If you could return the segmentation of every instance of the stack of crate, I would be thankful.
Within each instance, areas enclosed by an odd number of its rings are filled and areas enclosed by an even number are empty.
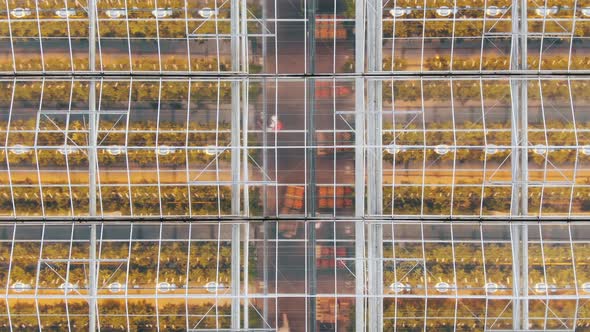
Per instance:
[[[317,300],[317,319],[320,323],[329,323],[334,324],[336,321],[336,304],[334,298],[327,298],[319,297]]]
[[[322,212],[331,213],[334,208],[341,209],[352,208],[354,203],[354,193],[352,187],[328,187],[325,186],[317,188],[317,199],[318,209]],[[302,186],[286,186],[283,198],[283,203],[280,212],[282,214],[300,214],[305,212],[305,188]]]
[[[349,325],[351,321],[349,318],[353,315],[352,308],[352,299],[349,298],[345,299],[339,298],[337,302],[338,306],[338,315],[339,321],[338,326],[342,328],[342,330],[348,330],[348,323]]]
[[[350,321],[350,317],[352,314],[352,300],[339,298],[336,300],[333,298],[318,297],[317,302],[317,321],[319,322],[320,330],[327,331],[334,331],[336,320],[338,318],[338,330],[341,331],[348,330],[347,328]]]
[[[335,266],[339,268],[345,268],[345,262],[339,259],[347,257],[347,248],[343,247],[336,247],[336,255],[334,255],[334,248],[330,246],[326,246],[318,245],[316,248],[316,266],[318,270],[333,269]]]
[[[354,194],[351,187],[336,187],[336,193],[334,196],[334,187],[318,187],[318,209],[327,209],[331,210],[335,207],[338,209],[348,208],[353,207]]]
[[[353,131],[340,131],[332,133],[326,132],[320,132],[316,133],[316,141],[320,147],[317,148],[317,156],[332,156],[334,152],[338,153],[347,152],[354,152],[354,148],[351,147],[355,145],[355,137]]]
[[[343,17],[339,16],[329,15],[316,15],[316,27],[315,38],[318,40],[334,40],[332,39],[341,40],[347,38],[347,31],[344,27],[342,21],[337,21],[342,19]]]
[[[283,205],[281,208],[281,214],[297,214],[304,213],[304,209],[305,189],[303,186],[287,186],[283,201]]]
[[[315,90],[315,94],[317,98],[333,98],[335,94],[335,96],[340,97],[344,97],[349,95],[353,92],[350,87],[345,85],[341,85],[341,83],[335,83],[332,81],[316,81]]]
[[[343,146],[347,146],[354,145],[355,143],[355,138],[354,133],[349,131],[343,132],[342,131],[336,133],[336,152],[345,152],[349,151],[352,152],[352,148],[342,147]],[[340,146],[340,148],[337,147]]]

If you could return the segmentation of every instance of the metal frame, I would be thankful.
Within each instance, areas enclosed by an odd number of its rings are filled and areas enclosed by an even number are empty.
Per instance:
[[[70,76],[52,77],[43,49],[45,37],[39,39],[42,72],[48,77],[0,80],[0,84],[11,85],[5,147],[7,183],[0,184],[0,189],[12,200],[7,219],[84,219],[88,224],[65,223],[71,227],[70,239],[54,240],[50,231],[61,223],[3,224],[0,228],[12,227],[13,235],[0,240],[11,247],[4,298],[10,328],[20,315],[10,304],[17,300],[34,300],[37,325],[42,326],[41,302],[45,299],[64,300],[68,321],[74,316],[69,309],[76,301],[87,301],[89,331],[100,329],[102,300],[124,301],[127,330],[132,328],[133,300],[153,300],[157,330],[169,318],[161,304],[183,299],[185,329],[193,331],[212,316],[214,329],[278,329],[282,299],[304,300],[306,330],[315,331],[323,314],[321,300],[336,303],[330,319],[339,326],[340,302],[353,297],[356,331],[383,331],[388,320],[396,326],[410,320],[421,321],[426,331],[429,319],[428,307],[446,300],[453,315],[452,326],[461,325],[463,300],[484,301],[485,315],[469,317],[485,327],[527,330],[540,319],[544,330],[556,319],[564,329],[574,329],[581,320],[578,308],[590,297],[580,283],[575,248],[586,243],[575,238],[574,227],[588,227],[584,223],[560,225],[568,229],[568,239],[554,238],[538,224],[539,239],[527,218],[563,218],[543,211],[544,196],[552,186],[570,186],[567,218],[587,219],[586,213],[574,213],[575,188],[588,187],[577,182],[581,150],[588,148],[579,140],[571,78],[567,81],[575,142],[567,149],[577,149],[573,179],[563,184],[549,182],[549,134],[554,130],[546,119],[542,83],[553,78],[538,78],[545,149],[542,180],[534,180],[529,169],[530,131],[528,110],[530,77],[509,77],[503,84],[510,96],[509,130],[486,125],[487,115],[496,105],[487,105],[484,85],[497,77],[378,77],[373,74],[395,72],[396,38],[391,38],[392,67],[384,70],[383,48],[390,46],[382,28],[389,3],[381,0],[357,0],[354,4],[354,69],[350,77],[324,79],[317,58],[327,44],[331,47],[332,73],[338,73],[338,24],[353,20],[339,17],[335,0],[332,18],[317,18],[317,0],[305,0],[302,18],[280,19],[277,13],[278,0],[274,0],[274,13],[269,13],[266,1],[262,3],[262,19],[257,18],[245,0],[215,1],[213,18],[203,20],[190,17],[187,2],[182,10],[185,36],[171,40],[186,41],[188,70],[171,70],[165,62],[164,27],[176,19],[154,17],[158,65],[150,69],[135,61],[130,26],[139,22],[125,15],[129,70],[112,70],[107,65],[109,37],[101,36],[102,11],[95,0],[88,3],[88,71],[76,68],[71,26],[86,19],[66,18]],[[486,23],[492,20],[484,14],[478,70],[464,72],[484,73],[484,51],[486,40],[495,36],[511,36],[510,66],[503,73],[525,73],[541,71],[548,18],[543,16],[538,68],[529,68],[527,50],[528,39],[540,35],[528,33],[528,1],[513,0],[511,32],[496,34]],[[495,280],[486,257],[494,257],[496,245],[510,256],[511,273],[499,294],[489,292],[480,282],[464,281],[459,277],[467,274],[460,254],[466,246],[473,246],[485,284]],[[280,90],[297,81],[304,99],[303,125],[286,128],[282,134],[304,137],[298,143],[283,145],[282,137],[268,128],[269,104],[275,103],[274,115],[284,115],[280,102],[291,97]],[[462,127],[458,118],[462,109],[455,84],[477,80],[480,94],[483,144],[461,145],[461,136],[471,129]],[[285,23],[302,23],[305,36],[303,77],[290,74],[280,78],[279,26]],[[543,269],[542,278],[548,286],[551,273],[547,258],[554,254],[545,244],[568,244],[571,259],[560,257],[573,272],[574,290],[560,284],[557,292],[530,285],[529,276]],[[33,292],[18,293],[14,278],[28,261],[20,252],[27,244],[15,234],[29,225],[42,226]],[[460,224],[424,221],[431,216],[425,203],[433,187],[450,189],[449,210],[442,218],[471,218],[485,220],[480,224],[466,224],[480,235],[464,240]],[[288,294],[280,277],[280,250],[296,245],[305,253],[303,289]],[[130,258],[146,243],[157,249],[154,281],[142,292],[127,288],[136,282],[128,279],[138,264]],[[450,126],[433,127],[427,93],[431,82],[448,83]],[[40,86],[39,105],[34,117],[35,128],[12,128],[20,113],[27,114],[14,97],[27,84]],[[484,150],[482,183],[461,184],[459,178],[459,150]],[[186,268],[172,277],[184,277],[184,290],[171,289],[166,275],[167,243],[186,243]],[[483,213],[486,193],[500,187],[511,189],[510,209],[498,218],[514,218],[514,223],[491,223],[492,214]],[[398,143],[405,134],[416,134],[418,141],[402,147],[422,156],[414,184],[397,180],[401,171],[416,171],[396,162]],[[156,119],[155,130],[132,123],[137,111],[132,105],[142,89],[157,89],[157,105],[150,108]],[[166,96],[172,83],[182,86],[187,81],[187,93],[177,98],[187,104],[182,126],[171,126],[167,121]],[[57,294],[40,286],[43,282],[42,264],[52,261],[66,264],[64,293]],[[124,291],[106,294],[99,279],[109,263],[126,263]],[[303,149],[303,180],[286,179],[279,168],[279,154]],[[76,156],[69,154],[71,145],[86,155],[88,166],[88,209],[81,212],[76,199],[86,186],[77,182]],[[213,287],[191,286],[191,263],[205,257],[215,265]],[[46,171],[40,158],[46,151],[63,154],[63,183],[45,184]],[[208,219],[197,224],[158,223],[157,236],[143,238],[151,225],[123,223],[123,217]],[[489,162],[493,140],[488,131],[510,131],[509,156],[499,166]],[[393,18],[393,35],[398,22],[422,22],[419,70],[406,70],[408,74],[427,73],[427,9],[421,18]],[[434,151],[449,162],[450,183],[430,183],[428,156]],[[421,200],[418,214],[400,214],[395,190],[416,189]],[[191,43],[215,44],[215,68],[202,68],[191,57]],[[330,133],[333,179],[324,184],[321,180],[319,151],[326,148],[317,135]],[[457,27],[468,21],[453,12],[452,17],[434,19],[452,24],[449,68],[431,73],[456,72]],[[353,184],[337,181],[339,148],[354,153]],[[465,216],[455,208],[463,187],[480,192],[479,210]],[[24,183],[10,157],[33,154],[36,183]],[[139,180],[130,153],[154,154],[153,178]],[[305,188],[300,211],[285,213],[278,208],[286,202],[279,195],[293,187]],[[88,265],[87,289],[70,293],[67,287],[76,264]],[[127,105],[110,111],[105,100],[113,90],[108,84],[128,86]],[[320,261],[327,259],[317,248],[329,248],[334,292],[324,292]],[[328,98],[317,95],[327,81],[331,96],[332,126],[327,130],[317,121]],[[413,110],[405,109],[396,85],[417,83],[413,87],[420,90]],[[412,319],[401,316],[398,299],[423,301],[425,311]],[[550,302],[576,301],[573,326],[552,310]],[[336,205],[338,188],[354,188],[352,208],[342,214]],[[6,4],[13,74],[38,72],[18,69],[13,34],[14,21]],[[39,196],[40,215],[28,216],[16,202],[32,194]],[[63,83],[62,109],[43,107],[57,81]],[[215,213],[208,216],[199,195],[200,189],[215,188]],[[76,110],[75,84],[88,84],[88,110]],[[113,156],[124,154],[124,169],[102,167],[99,154],[107,152]],[[66,195],[66,216],[50,210],[43,197]],[[68,244],[67,258],[46,257],[50,241]],[[256,50],[251,39],[262,37],[262,77],[254,76]],[[506,316],[489,314],[488,310],[502,300],[512,311],[511,326],[505,324]],[[337,116],[348,113],[341,103],[348,100],[355,123],[344,130],[337,125]],[[329,215],[321,214],[320,188],[330,188],[333,205]],[[207,312],[195,322],[190,312],[194,301],[213,301]],[[529,195],[533,186],[542,186],[539,211],[529,211]],[[437,288],[430,279],[438,276],[434,265],[448,272],[449,289]],[[262,87],[262,122],[260,129],[252,124],[259,95],[253,95],[257,87]],[[451,133],[449,152],[437,153],[436,133]],[[104,231],[116,226],[129,227],[128,239],[110,239]],[[413,286],[398,292],[384,281],[392,272],[384,267],[393,263],[393,284],[406,281]],[[169,213],[166,202],[175,202],[186,193],[187,211]],[[123,258],[104,258],[112,244],[128,245]],[[167,237],[164,230],[171,224],[188,231],[188,238]],[[192,95],[201,83],[212,93],[207,105],[192,106],[207,97]],[[326,22],[332,24],[332,38],[326,43],[315,36]],[[118,195],[129,212],[106,206],[106,197]],[[35,132],[32,147],[23,139],[22,154],[11,139]],[[503,236],[486,241],[483,229],[505,227]],[[210,256],[200,256],[198,241],[216,245]],[[398,274],[410,262],[422,281]],[[511,174],[508,180],[494,180],[509,158]],[[341,83],[354,91],[349,98],[338,99],[336,90]],[[78,242],[88,243],[88,257],[75,258]],[[440,246],[450,256],[449,261],[439,261],[432,246]],[[63,146],[43,143],[52,134],[63,135]],[[182,136],[183,146],[167,146],[164,142],[172,135]],[[339,237],[341,224],[352,222],[351,237]],[[574,31],[570,32],[567,73],[571,71]],[[186,159],[173,167],[165,166],[170,155],[177,155]],[[215,136],[214,144],[192,141],[196,135]],[[227,69],[221,54],[228,40],[231,60]],[[294,235],[279,229],[292,218],[296,229]],[[544,300],[544,314],[539,318],[531,303]],[[262,215],[256,215],[250,205],[262,196]],[[74,239],[74,230],[88,227],[88,236],[81,240]],[[262,268],[251,258],[262,243]],[[107,78],[103,72],[133,74],[132,78]],[[354,287],[339,291],[340,278],[349,278]],[[116,136],[125,136],[115,148],[102,142]],[[135,137],[146,134],[156,140],[141,146]],[[338,133],[354,133],[354,141],[339,142]],[[108,174],[125,173],[123,181],[109,183]],[[198,32],[206,23],[213,23],[215,34]],[[207,237],[192,229],[209,226],[212,236]],[[395,122],[407,115],[414,115],[404,128]],[[142,209],[141,202],[154,199],[154,210]],[[529,248],[539,243],[541,263],[529,263],[540,254]],[[155,73],[171,77],[143,78],[133,75]],[[391,212],[383,203],[391,187]],[[80,129],[75,118],[87,116],[88,122]],[[355,251],[340,258],[340,245]],[[86,144],[79,144],[72,138],[78,134],[86,137]],[[95,223],[100,218],[118,220],[112,224]],[[260,31],[252,34],[250,24],[261,24]],[[250,326],[250,318],[261,320],[261,326]],[[460,284],[476,285],[467,294]],[[188,77],[194,74],[218,74],[214,77]],[[393,153],[391,169],[383,162]],[[434,228],[449,238],[432,236]],[[391,101],[383,87],[391,84]],[[42,127],[42,121],[50,121],[54,128]],[[387,316],[393,300],[395,316]],[[327,237],[322,227],[331,228],[333,234]],[[262,166],[257,165],[256,154],[262,154]],[[170,173],[186,180],[168,180]],[[196,109],[208,111],[206,115],[191,113]],[[89,74],[88,78],[73,77],[75,73]],[[249,141],[259,134],[263,143]],[[64,117],[64,126],[51,117]],[[416,227],[413,234],[403,235],[410,227]],[[229,18],[216,13],[228,9]],[[40,36],[42,20],[35,21]],[[270,67],[269,54],[274,57],[274,69]],[[194,162],[196,154],[207,162]],[[249,273],[263,269],[261,277]],[[196,125],[205,115],[208,123]],[[269,41],[274,44],[274,53],[269,51]],[[115,127],[125,121],[124,131]]]
[[[42,325],[45,318],[41,303],[45,300],[64,300],[71,317],[79,317],[80,312],[72,313],[75,303],[95,300],[101,314],[99,327],[109,325],[110,316],[119,314],[101,309],[113,302],[118,303],[133,327],[142,318],[124,308],[136,305],[137,301],[155,299],[163,303],[178,302],[181,307],[192,306],[206,299],[211,306],[203,307],[197,317],[179,317],[188,329],[231,329],[230,315],[231,301],[237,299],[249,301],[257,319],[262,318],[261,299],[288,299],[295,306],[276,305],[273,310],[286,310],[291,315],[305,306],[301,301],[310,296],[304,287],[293,285],[293,293],[283,293],[281,286],[291,281],[275,279],[269,293],[256,286],[237,296],[227,288],[204,290],[203,285],[208,280],[197,280],[195,276],[208,274],[220,284],[231,275],[231,258],[222,256],[231,250],[232,224],[204,222],[186,223],[149,223],[138,224],[96,223],[96,240],[100,255],[94,261],[88,256],[80,256],[79,248],[89,248],[91,239],[86,225],[54,222],[25,224],[17,223],[0,225],[0,248],[12,255],[8,265],[8,277],[3,301],[7,301],[13,322],[23,318],[13,308],[13,302],[34,300],[38,320]],[[574,330],[576,319],[583,324],[588,319],[583,312],[555,311],[560,307],[574,302],[582,304],[590,299],[588,291],[579,287],[588,275],[577,270],[576,261],[586,259],[587,242],[578,240],[575,232],[589,232],[590,226],[587,222],[544,225],[517,223],[539,234],[529,240],[534,256],[527,264],[541,279],[551,283],[556,276],[565,272],[572,279],[560,280],[550,289],[531,288],[525,295],[513,291],[509,283],[513,274],[511,263],[520,259],[512,255],[515,234],[510,231],[511,225],[492,222],[443,223],[432,221],[417,222],[411,230],[406,221],[380,221],[381,226],[388,229],[383,238],[384,251],[379,263],[398,268],[386,276],[384,291],[380,296],[389,314],[383,318],[389,327],[393,320],[396,325],[413,324],[430,328],[430,324],[445,324],[451,318],[456,327],[471,320],[478,329],[511,330],[512,319],[501,308],[522,300],[546,303],[544,309],[531,311],[532,329],[545,330],[551,327],[560,330]],[[294,245],[305,247],[310,239],[305,236],[291,239],[277,237],[278,229],[268,236],[274,248],[270,253],[277,260],[281,251]],[[337,281],[352,274],[347,267],[354,265],[357,257],[333,255],[333,259],[339,262],[332,276],[322,278],[323,282]],[[390,316],[393,304],[401,312],[403,303],[395,305],[397,300],[424,304],[424,309],[414,309],[424,317]],[[354,288],[337,288],[327,293],[325,285],[314,297],[351,300],[358,295]],[[336,245],[354,248],[356,240],[352,237],[347,239],[324,235],[316,244],[329,249]],[[98,274],[105,278],[94,291],[83,282],[90,276],[79,273],[91,264],[98,264]],[[34,283],[20,292],[14,286],[22,272],[14,272],[33,267]],[[157,307],[155,316],[150,316],[148,321],[159,322],[159,329],[164,330],[171,313]],[[266,240],[261,234],[249,233],[245,240],[254,248],[261,248]],[[250,329],[276,329],[282,324],[274,317],[272,321],[260,321]],[[210,267],[197,267],[206,256],[198,256],[198,251],[212,254]],[[322,221],[320,229],[340,228],[341,221]],[[397,292],[387,283],[396,281],[406,283],[409,288]],[[339,317],[340,309],[329,313],[338,324],[345,322],[349,317]],[[451,282],[450,288],[440,288],[436,284],[442,276]],[[166,266],[165,262],[174,258],[181,264],[177,269]],[[483,286],[490,282],[498,283],[499,289],[491,292]],[[126,280],[120,288],[109,288],[113,280]],[[281,221],[252,221],[254,228],[268,222],[278,225]],[[430,302],[441,311],[426,314]],[[27,248],[35,248],[35,261],[28,257]],[[297,222],[302,227],[315,227],[316,222]],[[143,277],[139,271],[152,271],[155,278]],[[260,282],[263,276],[256,271],[251,277]],[[167,288],[161,282],[175,283],[175,288]],[[68,290],[67,282],[80,287]],[[29,232],[30,240],[23,240],[24,232]],[[298,271],[283,271],[290,276]],[[141,258],[153,256],[154,262]],[[440,302],[447,305],[444,309],[437,306]],[[208,323],[203,321],[204,316],[211,318]],[[187,233],[174,235],[174,230]],[[441,257],[441,253],[448,253],[450,257]],[[551,269],[560,265],[560,271]],[[291,325],[301,322],[291,321]]]

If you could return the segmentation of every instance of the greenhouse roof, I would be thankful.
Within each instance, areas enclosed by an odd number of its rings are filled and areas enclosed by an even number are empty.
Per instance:
[[[179,331],[184,330],[379,331],[590,330],[590,271],[590,99],[590,2],[586,0],[184,0],[0,0],[0,282],[0,330]]]

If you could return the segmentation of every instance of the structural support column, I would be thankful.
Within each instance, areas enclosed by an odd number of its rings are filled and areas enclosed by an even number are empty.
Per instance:
[[[355,215],[358,219],[355,222],[355,286],[355,331],[366,331],[365,316],[365,261],[365,224],[364,220],[365,212],[365,115],[366,111],[365,106],[365,79],[359,76],[355,80]],[[365,73],[365,0],[356,0],[355,7],[355,73],[360,76]]]
[[[241,180],[240,171],[240,160],[241,156],[240,149],[241,98],[240,83],[237,79],[231,82],[231,105],[232,109],[231,118],[231,161],[232,177],[231,190],[232,194],[231,207],[231,211],[232,215],[236,216],[240,215],[241,210],[240,201]],[[240,299],[241,271],[240,253],[241,241],[241,224],[232,224],[231,265],[231,329],[236,330],[240,329],[240,323],[241,303]],[[231,0],[231,8],[230,12],[231,20],[231,42],[232,72],[240,72],[240,55],[242,51],[240,48],[240,0]]]
[[[268,232],[270,232],[268,221],[263,221],[263,243],[262,247],[263,271],[263,281],[262,292],[264,297],[262,301],[262,315],[264,322],[269,322],[269,301],[267,297],[268,293],[268,275],[269,257],[268,253],[269,243]],[[268,101],[267,103],[268,93],[267,82],[264,77],[261,82],[262,86],[262,119],[261,123],[262,137],[262,165],[264,177],[269,174],[268,159],[268,135],[267,130],[268,108]],[[269,216],[268,207],[268,187],[266,183],[267,178],[263,177],[262,192],[262,211],[263,217]],[[267,56],[268,48],[267,37],[263,35],[262,42],[262,72],[267,74]],[[262,29],[261,33],[265,34],[265,28],[267,27],[268,11],[267,0],[260,0],[262,9]]]
[[[96,186],[97,180],[97,155],[96,151],[97,145],[97,125],[96,102],[96,82],[94,78],[92,78],[89,83],[89,99],[88,103],[89,109],[89,135],[88,142],[89,146],[88,151],[89,173],[89,214],[91,217],[96,216],[97,208],[97,190]],[[94,74],[96,70],[96,5],[95,0],[90,0],[88,8],[89,22],[89,71]]]
[[[96,257],[97,247],[96,243],[97,239],[97,233],[96,224],[92,223],[90,227],[90,253],[89,260],[90,260],[89,269],[89,331],[93,332],[97,330],[97,322],[96,318],[97,314],[97,306],[96,302],[97,294],[97,255]]]
[[[231,144],[232,194],[231,209],[232,215],[236,216],[240,215],[241,210],[240,203],[240,113],[240,86],[238,81],[232,81],[232,105],[231,128]],[[241,224],[232,224],[231,261],[231,287],[232,299],[231,322],[232,329],[239,329],[240,321],[240,289],[241,269],[240,254]]]
[[[369,81],[367,85],[368,89],[369,108],[367,118],[367,215],[372,216],[377,216],[382,215],[382,204],[383,200],[382,187],[381,117],[379,112],[381,103],[377,98],[380,96],[381,82],[373,82]],[[383,331],[383,231],[381,223],[370,223],[368,226],[367,247],[368,291],[369,300],[368,313],[368,331]]]
[[[316,218],[316,176],[315,171],[316,163],[316,155],[315,124],[314,118],[315,116],[315,79],[310,77],[307,81],[307,113],[307,147],[306,151],[307,167],[307,216],[311,218]],[[314,223],[308,223],[306,228],[307,232],[307,267],[308,301],[308,331],[312,332],[316,331],[316,309],[317,281],[316,258],[316,229]]]
[[[312,77],[306,80],[307,109],[306,122],[307,135],[306,137],[307,147],[306,151],[307,167],[307,216],[311,218],[316,218],[316,150],[315,127],[315,78]],[[308,314],[307,331],[312,332],[316,332],[317,310],[317,281],[316,258],[316,233],[315,224],[309,222],[306,227],[307,235],[307,279],[308,293],[307,310]],[[315,39],[316,31],[316,21],[315,19],[318,0],[307,0],[306,16],[308,21],[307,40],[308,40],[307,49],[307,74],[312,76],[316,74],[316,43]]]
[[[521,215],[528,216],[528,169],[529,165],[528,158],[528,81],[519,79],[520,93],[519,111],[520,115],[520,137],[522,149],[521,150],[521,178],[522,182],[521,191]],[[529,303],[528,298],[528,268],[528,226],[523,224],[521,232],[522,253],[521,260],[521,279],[523,299],[522,308],[523,319],[521,328],[524,330],[529,330]],[[520,15],[520,47],[521,57],[520,62],[521,70],[528,70],[528,5],[527,0],[521,0]]]
[[[307,167],[307,216],[311,218],[316,218],[316,176],[315,171],[316,164],[315,160],[316,154],[315,125],[314,119],[315,115],[315,79],[310,77],[307,81],[307,103],[307,147],[306,151]],[[314,223],[308,223],[306,228],[307,232],[307,271],[308,297],[308,331],[312,332],[316,331],[316,309],[317,281],[316,258],[316,229]]]
[[[355,87],[356,91],[355,102],[355,215],[357,219],[355,222],[355,266],[354,268],[356,280],[355,289],[356,298],[355,309],[355,331],[365,331],[365,224],[364,220],[365,212],[365,132],[365,117],[364,78],[356,78]]]
[[[523,217],[528,215],[528,137],[527,132],[528,128],[527,113],[527,82],[518,78],[511,80],[512,100],[512,153],[511,163],[512,179],[511,217]],[[528,229],[526,224],[514,222],[511,226],[513,255],[513,290],[516,299],[513,310],[513,328],[520,330],[528,329],[528,288]]]
[[[232,171],[232,202],[231,207],[232,215],[236,216],[240,214],[240,134],[240,112],[239,103],[234,108],[234,99],[240,99],[239,82],[232,82],[232,119],[231,123],[232,129],[231,139],[232,143],[231,157]],[[240,259],[241,233],[241,224],[232,224],[231,263],[231,292],[232,296],[231,315],[231,328],[235,330],[240,328],[240,306],[241,263]]]
[[[516,217],[528,216],[528,92],[527,81],[517,78],[510,81],[512,101],[512,135],[511,139],[512,151],[511,167],[512,173],[512,189],[511,216]],[[512,242],[513,268],[513,292],[515,299],[513,306],[513,330],[528,330],[529,313],[528,294],[528,229],[526,224],[511,224]],[[513,0],[512,7],[512,35],[511,70],[518,72],[528,70],[527,55],[527,36],[528,32],[527,19],[527,0]]]
[[[368,111],[366,115],[367,131],[367,215],[372,216],[382,215],[383,210],[382,175],[382,121],[381,117],[382,103],[382,83],[379,79],[367,81],[367,106]],[[368,294],[368,331],[383,332],[383,232],[382,225],[378,223],[373,223],[368,226],[367,244]],[[380,72],[382,68],[382,21],[383,9],[381,0],[367,0],[366,12],[367,22],[367,68],[369,72]]]
[[[250,216],[249,195],[249,165],[248,160],[249,156],[248,143],[248,131],[249,123],[248,100],[249,81],[245,80],[242,83],[242,107],[241,111],[242,115],[242,155],[243,189],[243,208],[242,215],[248,217]],[[243,243],[244,249],[243,270],[243,303],[244,327],[248,329],[249,305],[249,301],[248,294],[249,290],[248,285],[248,271],[249,225],[245,223],[243,233]],[[241,227],[241,225],[236,226]]]
[[[269,175],[268,158],[268,135],[267,130],[268,108],[268,91],[267,82],[264,77],[262,80],[262,119],[261,123],[262,137],[262,165],[264,176]],[[264,238],[262,259],[263,257],[263,302],[262,315],[265,322],[268,322],[269,316],[269,302],[267,297],[268,293],[268,262],[269,258],[268,253],[269,242],[268,233],[270,229],[267,221],[263,221],[263,233]],[[263,181],[262,188],[262,211],[263,217],[269,216],[268,205],[268,187],[265,180]],[[262,37],[262,72],[267,74],[267,37]],[[268,10],[266,0],[261,0],[262,12],[262,18],[263,26],[262,33],[264,33],[264,29],[267,25]]]
[[[511,172],[512,176],[511,187],[511,216],[519,216],[521,213],[521,207],[520,188],[521,190],[520,166],[519,157],[522,151],[520,149],[518,130],[519,116],[519,101],[520,97],[519,90],[519,83],[515,80],[511,80],[512,111],[511,124]],[[521,268],[520,260],[521,252],[521,246],[520,242],[521,238],[521,225],[514,223],[511,226],[511,233],[513,265],[513,292],[515,299],[513,306],[513,317],[512,321],[514,330],[520,330],[522,313],[521,288],[520,282]]]
[[[528,80],[518,79],[520,92],[519,109],[518,108],[519,115],[520,147],[521,151],[520,158],[520,181],[521,185],[520,192],[521,203],[520,212],[520,216],[528,216],[528,184],[529,180],[528,169],[529,165],[528,156]],[[521,330],[529,330],[529,307],[528,292],[529,286],[528,282],[529,278],[528,273],[528,225],[523,223],[521,226],[520,237],[521,235],[520,277],[522,300],[521,308],[522,314],[522,323]],[[522,55],[526,55],[525,51]]]
[[[92,218],[97,216],[97,144],[98,118],[96,110],[96,81],[93,77],[89,83],[89,101],[88,99],[89,113],[88,155],[89,171],[89,216]],[[93,221],[90,226],[89,265],[89,331],[96,331],[97,327],[97,307],[96,303],[97,291],[97,259],[96,255],[97,251],[97,238],[96,225]],[[87,9],[89,20],[89,70],[93,75],[96,71],[96,17],[97,15],[96,0],[89,0]]]

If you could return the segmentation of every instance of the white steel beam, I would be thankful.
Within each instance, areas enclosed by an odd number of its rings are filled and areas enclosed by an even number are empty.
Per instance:
[[[240,160],[241,156],[240,149],[241,95],[240,86],[240,81],[231,81],[231,105],[232,109],[231,118],[231,155],[232,187],[231,214],[235,216],[240,215],[241,208],[240,203],[240,192],[241,188],[240,183]],[[232,296],[231,307],[231,327],[234,331],[240,328],[240,321],[241,305],[239,296],[240,294],[240,284],[241,273],[240,250],[241,232],[240,225],[236,224],[232,226],[231,263],[231,292]],[[241,51],[240,46],[240,0],[231,0],[230,21],[231,19],[231,44],[232,72],[240,72],[240,55]]]
[[[519,105],[520,122],[521,170],[521,179],[522,183],[521,192],[521,216],[528,216],[528,177],[529,179],[528,170],[529,165],[528,156],[528,80],[519,80],[520,90]],[[520,272],[521,284],[521,294],[523,301],[521,309],[522,313],[522,318],[521,329],[529,329],[529,317],[528,282],[529,278],[528,273],[528,226],[523,224],[521,231],[521,248],[522,254],[520,258],[521,274]],[[520,0],[520,25],[519,29],[520,43],[520,70],[524,71],[528,69],[528,0]],[[539,59],[539,67],[541,64],[541,59]],[[549,155],[545,153],[545,158]]]
[[[511,82],[512,108],[512,154],[511,158],[512,168],[512,190],[511,217],[523,217],[528,216],[528,96],[528,85],[526,80],[515,79]],[[513,304],[513,329],[528,330],[528,313],[529,309],[528,292],[528,228],[525,224],[519,225],[511,225],[513,253],[513,289],[515,297]],[[528,70],[527,50],[528,20],[527,8],[528,4],[526,0],[512,0],[512,36],[511,70],[519,72]]]
[[[88,140],[89,146],[88,153],[89,175],[89,215],[91,218],[97,216],[97,168],[98,164],[97,155],[97,144],[98,128],[96,106],[96,82],[94,78],[89,81],[89,129]],[[97,328],[97,307],[96,303],[97,287],[97,261],[96,257],[97,247],[97,239],[96,224],[90,224],[89,267],[89,331],[95,331]],[[87,9],[89,20],[89,69],[91,73],[96,73],[96,43],[97,13],[96,0],[89,0]]]
[[[232,181],[232,192],[231,211],[232,215],[236,216],[240,214],[240,119],[240,83],[237,81],[231,83],[232,102],[231,131],[231,142],[232,146],[231,153]],[[232,330],[238,330],[240,327],[240,291],[241,267],[240,254],[241,232],[241,225],[233,224],[231,234],[232,239],[231,248],[231,292],[232,296],[231,305],[231,326]]]
[[[381,117],[382,103],[382,82],[378,80],[368,80],[367,85],[367,101],[366,126],[367,147],[366,151],[367,165],[367,216],[382,215],[383,210],[382,175],[382,121]],[[368,331],[379,332],[383,330],[383,230],[381,224],[369,224],[367,238],[368,244],[367,251],[368,321]],[[378,72],[382,70],[382,24],[383,8],[381,0],[367,0],[366,12],[367,24],[367,36],[366,40],[367,54],[367,68],[369,72]]]
[[[355,223],[355,292],[356,296],[355,303],[355,321],[356,331],[365,331],[365,229],[365,224],[363,218],[365,214],[365,124],[365,78],[356,78],[355,81],[355,216],[360,218]]]
[[[355,331],[365,331],[366,327],[365,320],[365,241],[365,224],[362,219],[365,215],[365,114],[366,110],[365,105],[365,78],[356,78],[355,81],[355,196],[355,216],[360,217],[355,223],[355,292],[356,296],[355,301]],[[355,71],[358,75],[364,73],[365,69],[365,0],[356,0],[355,5]]]
[[[528,190],[528,169],[529,165],[528,158],[528,80],[518,80],[520,92],[519,103],[519,107],[518,111],[520,120],[519,127],[519,140],[521,153],[520,156],[520,190],[521,204],[520,217],[528,216],[528,199],[529,195]],[[521,228],[521,249],[520,264],[521,270],[520,272],[521,292],[523,299],[521,310],[522,312],[522,324],[521,328],[524,330],[529,330],[529,301],[527,297],[529,287],[528,282],[529,278],[528,273],[528,225],[524,224],[520,226]],[[526,49],[521,52],[525,58],[523,65],[526,66]],[[545,156],[547,159],[548,155],[546,152]]]
[[[240,152],[240,120],[241,115],[240,100],[240,84],[237,80],[231,83],[232,103],[231,130],[231,154],[232,186],[231,213],[234,217],[240,215],[241,208],[240,205]],[[231,267],[231,288],[232,296],[236,296],[232,300],[232,306],[231,323],[232,329],[239,329],[240,319],[240,301],[238,297],[240,292],[240,241],[241,237],[239,223],[232,225],[232,239],[231,250],[232,254]]]
[[[312,218],[316,217],[316,207],[317,203],[316,192],[316,159],[315,118],[315,78],[312,77],[306,80],[307,115],[306,116],[306,134],[307,188],[306,192],[307,196],[307,216]],[[317,280],[316,257],[316,231],[314,223],[306,223],[307,241],[307,290],[308,294],[307,309],[307,332],[316,332],[317,310]],[[306,16],[308,24],[307,35],[307,64],[306,73],[312,76],[316,74],[316,12],[318,0],[306,0]]]
[[[512,176],[511,195],[511,208],[510,215],[514,217],[522,216],[522,186],[523,182],[521,169],[522,165],[521,158],[521,154],[526,154],[526,150],[521,150],[520,123],[521,119],[520,104],[521,100],[520,87],[518,80],[510,80],[511,96],[511,172]],[[522,262],[521,262],[522,250],[521,239],[523,227],[522,225],[511,224],[511,233],[513,264],[513,292],[515,299],[513,302],[513,317],[512,322],[514,330],[520,330],[522,325],[523,310],[522,289]],[[519,72],[522,68],[522,62],[520,57],[522,56],[521,27],[523,23],[521,6],[524,1],[520,0],[513,0],[511,9],[512,23],[511,58],[511,70]]]
[[[383,210],[382,175],[382,120],[381,116],[382,104],[382,82],[378,80],[368,80],[367,85],[367,105],[366,122],[367,130],[366,134],[367,140],[366,156],[367,160],[367,215],[382,215]],[[368,245],[367,259],[368,315],[368,331],[381,332],[383,329],[383,229],[381,224],[369,224],[368,229],[367,239]],[[366,12],[367,22],[367,68],[369,72],[379,72],[382,68],[382,21],[383,9],[381,0],[367,0]]]

